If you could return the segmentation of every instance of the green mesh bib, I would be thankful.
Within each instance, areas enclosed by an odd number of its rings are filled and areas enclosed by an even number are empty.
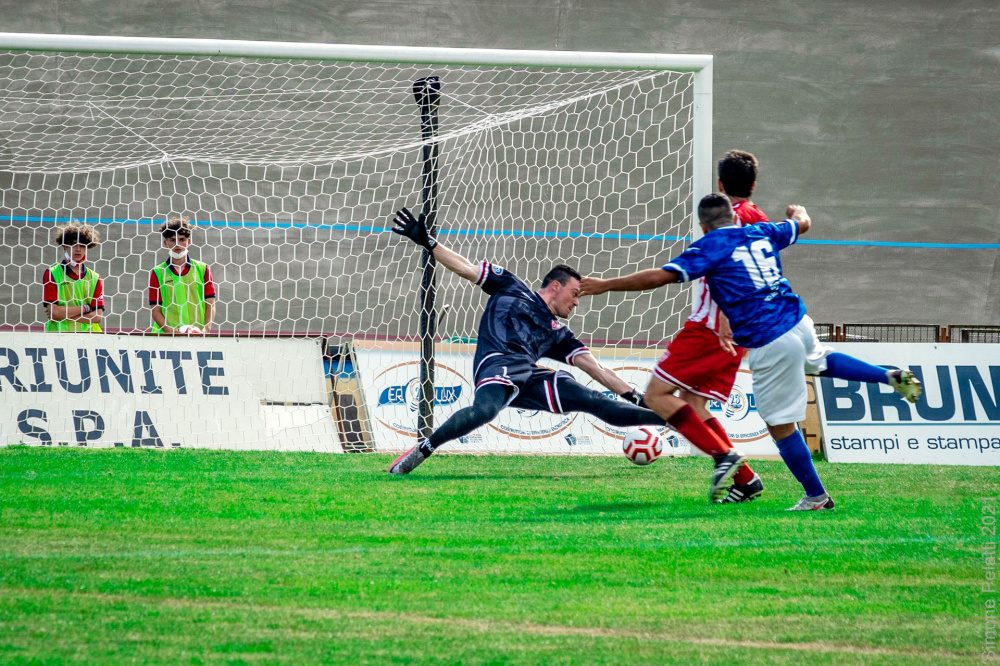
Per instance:
[[[161,309],[167,326],[174,329],[184,325],[194,325],[204,328],[206,311],[204,293],[207,264],[192,259],[190,269],[183,275],[178,275],[169,269],[169,259],[153,268],[160,286]],[[160,333],[164,330],[154,320],[152,330],[156,333]]]
[[[49,268],[50,275],[58,290],[57,301],[52,305],[67,306],[81,306],[89,304],[93,298],[100,276],[93,270],[88,268],[84,277],[77,280],[70,278],[62,264],[56,264]],[[46,331],[67,332],[101,332],[100,325],[93,323],[66,319],[59,321],[48,321],[46,325]]]

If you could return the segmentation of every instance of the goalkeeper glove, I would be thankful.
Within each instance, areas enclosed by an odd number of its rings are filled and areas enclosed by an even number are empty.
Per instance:
[[[623,399],[639,407],[649,409],[645,401],[645,395],[635,390],[632,390],[621,395]]]
[[[392,229],[393,232],[410,238],[413,242],[425,248],[430,251],[437,245],[437,241],[430,237],[426,225],[426,217],[423,213],[418,218],[414,217],[410,210],[404,207],[397,212],[393,220],[395,225]]]

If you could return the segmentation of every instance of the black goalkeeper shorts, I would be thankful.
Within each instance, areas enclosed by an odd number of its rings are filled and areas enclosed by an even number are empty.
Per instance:
[[[567,404],[563,397],[568,387],[573,386],[575,390],[568,391],[573,395],[593,391],[580,384],[568,371],[543,368],[519,359],[497,357],[486,360],[477,373],[476,390],[487,385],[501,385],[511,387],[514,392],[505,406],[522,409],[546,411],[552,413],[561,414],[572,411],[579,411],[574,404]],[[570,403],[577,401],[570,399]]]

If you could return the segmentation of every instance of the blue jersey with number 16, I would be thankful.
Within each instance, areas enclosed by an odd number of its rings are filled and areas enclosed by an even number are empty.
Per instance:
[[[734,342],[744,347],[757,348],[766,345],[793,328],[807,314],[803,302],[791,289],[787,280],[782,276],[779,251],[796,242],[799,230],[798,221],[788,220],[781,223],[760,223],[743,227],[730,226],[713,230],[695,242],[682,254],[664,265],[663,269],[680,274],[682,282],[706,277],[712,297],[730,321]]]

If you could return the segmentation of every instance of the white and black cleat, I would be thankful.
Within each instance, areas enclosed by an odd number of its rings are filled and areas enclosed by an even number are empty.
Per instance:
[[[729,487],[726,493],[718,503],[737,503],[750,502],[762,495],[764,487],[761,478],[755,473],[753,479],[746,484],[739,484],[735,483]]]
[[[719,456],[715,459],[715,467],[712,482],[709,493],[710,501],[717,502],[721,500],[726,491],[726,486],[744,463],[746,456],[741,452],[735,449],[731,449],[727,454]]]

